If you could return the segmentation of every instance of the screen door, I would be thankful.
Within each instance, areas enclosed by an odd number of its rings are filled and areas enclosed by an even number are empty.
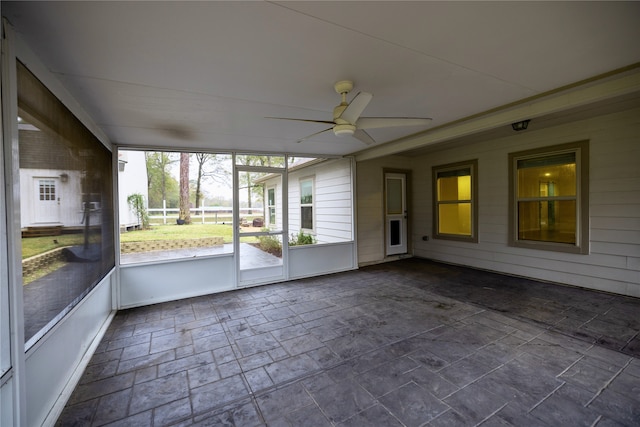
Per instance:
[[[399,173],[385,173],[385,223],[386,245],[386,256],[407,253],[407,217],[406,194],[406,175]]]

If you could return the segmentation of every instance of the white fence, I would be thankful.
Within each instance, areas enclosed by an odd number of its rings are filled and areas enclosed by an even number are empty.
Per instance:
[[[192,223],[199,222],[203,224],[208,224],[231,223],[233,220],[233,211],[232,207],[217,207],[211,207],[191,208],[190,210]],[[163,224],[167,224],[167,221],[174,222],[178,219],[179,208],[168,208],[148,208],[150,222],[157,224],[159,219]],[[241,217],[247,219],[252,219],[258,217],[263,217],[263,208],[259,207],[253,207],[251,208],[239,208]]]

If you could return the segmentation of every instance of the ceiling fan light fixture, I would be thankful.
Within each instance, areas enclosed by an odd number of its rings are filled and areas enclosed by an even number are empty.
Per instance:
[[[349,124],[336,124],[333,128],[334,134],[337,136],[345,136],[343,135],[352,136],[356,130],[356,126]]]

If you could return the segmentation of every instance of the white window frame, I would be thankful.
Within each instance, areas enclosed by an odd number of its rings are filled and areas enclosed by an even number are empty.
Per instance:
[[[510,196],[509,211],[509,245],[516,247],[568,253],[583,254],[589,254],[589,144],[587,140],[571,143],[512,153],[509,154],[509,192]],[[542,158],[570,152],[575,153],[576,165],[576,196],[558,198],[558,200],[576,200],[576,240],[574,244],[553,242],[538,241],[519,239],[518,226],[518,204],[519,200],[518,193],[518,161],[535,158]]]
[[[299,179],[300,199],[300,230],[312,233],[315,233],[316,227],[316,208],[315,210],[316,195],[315,176],[308,176]],[[303,183],[311,182],[312,203],[302,203],[302,189]],[[312,228],[307,228],[303,227],[303,215],[302,210],[306,207],[311,207],[312,213]]]
[[[267,210],[268,220],[267,224],[270,226],[275,226],[277,222],[277,212],[276,208],[277,204],[276,196],[277,194],[275,185],[267,186]],[[269,193],[273,191],[273,205],[270,204]],[[273,208],[273,221],[271,218],[271,212]]]

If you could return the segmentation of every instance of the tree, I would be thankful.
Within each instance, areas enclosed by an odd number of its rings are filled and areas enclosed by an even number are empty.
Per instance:
[[[182,152],[180,155],[180,188],[179,211],[179,218],[177,219],[184,221],[185,224],[191,224],[189,197],[189,152]]]
[[[149,207],[159,208],[163,207],[163,201],[167,201],[167,207],[176,207],[178,199],[178,182],[170,174],[170,165],[176,162],[175,153],[159,152],[145,152],[145,157],[147,169]]]
[[[195,153],[195,157],[198,165],[196,182],[195,185],[195,207],[197,208],[201,207],[201,199],[203,199],[202,186],[203,181],[208,178],[209,179],[220,184],[228,185],[231,173],[226,166],[224,160],[219,157],[215,154],[203,153]]]

